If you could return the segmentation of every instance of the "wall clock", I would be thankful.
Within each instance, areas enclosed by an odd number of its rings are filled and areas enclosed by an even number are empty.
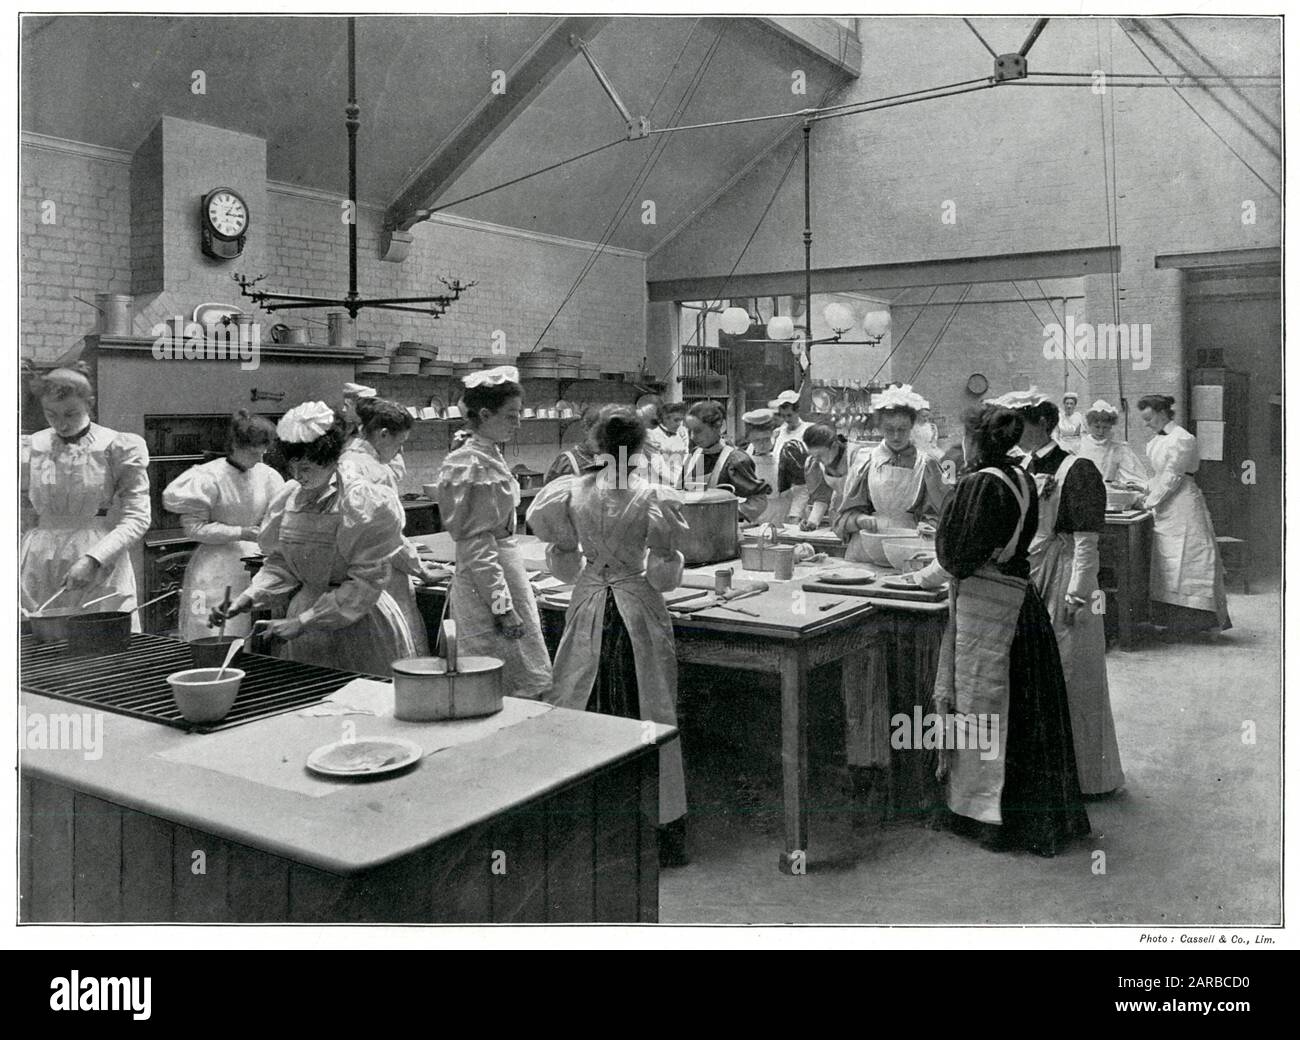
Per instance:
[[[988,390],[989,384],[985,376],[979,373],[975,373],[969,377],[965,388],[972,394],[978,396],[982,395]]]
[[[204,254],[218,260],[227,260],[239,257],[243,250],[249,223],[249,213],[247,205],[239,194],[227,187],[218,187],[203,195],[200,209],[201,247]]]

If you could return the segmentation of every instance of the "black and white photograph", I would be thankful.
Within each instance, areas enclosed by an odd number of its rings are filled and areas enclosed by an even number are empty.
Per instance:
[[[83,928],[143,944],[164,925],[287,926],[288,943],[369,942],[644,946],[705,925],[688,945],[1044,945],[1124,948],[1287,945],[1284,894],[1283,12],[1082,5],[816,13],[781,4],[732,10],[283,10],[21,12],[16,27],[15,435],[16,731],[11,942],[76,947]],[[171,930],[161,942],[204,948],[204,929]],[[269,946],[273,930],[254,926],[230,941]]]

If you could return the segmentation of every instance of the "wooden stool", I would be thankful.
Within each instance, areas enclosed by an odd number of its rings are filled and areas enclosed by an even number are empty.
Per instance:
[[[1249,579],[1249,564],[1245,540],[1228,536],[1216,536],[1216,542],[1225,571],[1225,584],[1229,575],[1235,572],[1240,572],[1242,589],[1245,594],[1250,594]],[[1232,566],[1228,567],[1228,559],[1230,555],[1232,559]]]

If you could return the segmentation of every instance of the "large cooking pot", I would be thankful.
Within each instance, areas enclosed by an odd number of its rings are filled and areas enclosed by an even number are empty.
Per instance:
[[[455,621],[446,620],[442,629],[446,658],[420,657],[397,660],[392,665],[395,696],[395,718],[406,721],[423,722],[490,715],[502,709],[502,660],[490,657],[469,656],[461,658],[457,655]]]
[[[129,648],[131,629],[132,612],[116,611],[105,611],[70,615],[65,620],[69,651],[74,654],[107,654],[125,651]]]
[[[687,566],[706,565],[736,558],[739,554],[739,498],[723,489],[706,489],[697,491],[676,492],[676,497],[689,530],[680,540],[679,545]]]
[[[79,612],[79,608],[48,608],[42,613],[29,615],[22,620],[21,633],[32,635],[37,643],[49,643],[65,639],[67,635],[67,622],[69,617]]]

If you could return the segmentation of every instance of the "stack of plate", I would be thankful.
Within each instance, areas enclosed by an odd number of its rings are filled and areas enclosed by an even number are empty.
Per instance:
[[[432,360],[436,358],[438,351],[437,346],[416,341],[401,341],[397,350],[397,354],[408,355],[413,354],[422,360]]]
[[[441,360],[421,360],[419,374],[423,376],[442,377],[451,377],[454,373],[454,366],[452,362]]]

